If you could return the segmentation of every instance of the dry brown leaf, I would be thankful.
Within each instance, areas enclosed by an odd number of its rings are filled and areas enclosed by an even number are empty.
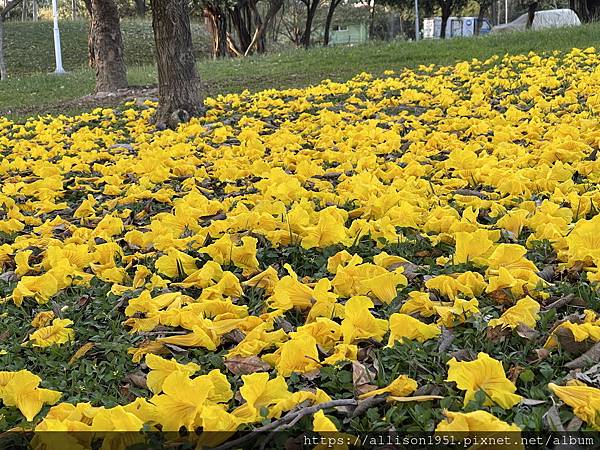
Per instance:
[[[126,375],[125,379],[128,383],[129,382],[135,386],[136,386],[143,389],[147,389],[147,378],[146,374],[140,371]]]
[[[510,306],[513,306],[515,302],[513,297],[509,290],[505,289],[497,289],[489,294],[490,299],[491,298],[498,304]]]
[[[544,420],[547,422],[548,428],[552,431],[564,432],[564,428],[561,421],[558,410],[556,406],[551,406],[544,416]]]
[[[539,332],[538,332],[534,329],[526,325],[521,323],[515,329],[515,333],[516,331],[517,335],[527,340],[534,340],[539,336]]]
[[[242,375],[267,371],[271,369],[270,365],[262,360],[257,356],[244,357],[240,356],[234,356],[224,361],[225,365],[229,371],[236,375]]]
[[[589,350],[592,345],[588,340],[580,342],[576,341],[572,333],[568,328],[560,327],[554,331],[554,335],[558,340],[560,347],[564,350],[574,355],[580,355]]]
[[[352,365],[353,385],[357,394],[360,395],[373,390],[377,389],[377,386],[370,384],[373,380],[373,376],[367,367],[363,364],[357,361],[353,361]]]
[[[486,333],[486,337],[488,341],[495,342],[501,342],[505,340],[509,336],[511,332],[510,328],[504,328],[500,326],[496,326],[498,327],[487,328]]]
[[[517,365],[510,367],[507,373],[507,378],[513,382],[515,384],[519,376],[525,369],[524,367]]]

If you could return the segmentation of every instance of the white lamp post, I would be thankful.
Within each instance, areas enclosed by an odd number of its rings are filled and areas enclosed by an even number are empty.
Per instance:
[[[419,20],[419,11],[418,0],[414,0],[415,6],[415,33],[416,31],[415,37],[416,42],[420,39]]]
[[[508,0],[505,0],[505,24],[508,23]]]
[[[54,39],[55,57],[56,65],[55,74],[64,74],[65,72],[62,63],[62,59],[60,39],[60,33],[58,23],[58,11],[57,0],[52,0],[53,15],[53,19],[54,25],[53,24]]]

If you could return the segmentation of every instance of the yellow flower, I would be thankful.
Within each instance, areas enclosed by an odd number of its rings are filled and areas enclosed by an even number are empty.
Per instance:
[[[449,367],[447,381],[455,382],[458,388],[466,391],[464,401],[465,406],[473,399],[478,391],[482,390],[487,397],[485,404],[490,405],[497,404],[507,410],[521,401],[521,396],[514,394],[516,388],[514,384],[506,378],[501,362],[492,358],[485,353],[480,352],[476,360],[468,362],[459,362],[453,357],[448,363]]]
[[[26,370],[21,370],[16,372],[0,372],[0,398],[6,406],[14,406],[18,408],[25,417],[28,422],[31,422],[40,411],[44,404],[53,404],[57,402],[62,394],[56,391],[40,388],[41,379],[37,376]]]
[[[316,247],[322,248],[342,242],[347,239],[347,230],[344,225],[347,215],[344,211],[333,207],[328,207],[321,211],[320,210],[318,223],[316,226],[307,228],[301,243],[303,248],[308,249]]]
[[[220,339],[215,334],[215,333],[200,326],[194,326],[191,333],[166,337],[157,339],[158,342],[165,344],[171,344],[184,347],[202,347],[211,351],[215,351]]]
[[[146,354],[145,359],[146,364],[150,370],[147,377],[146,382],[149,389],[155,394],[159,394],[162,390],[162,385],[167,377],[174,372],[179,371],[189,376],[200,370],[200,366],[192,362],[185,364],[181,364],[174,360],[168,360],[153,354]]]
[[[15,264],[16,262],[15,274],[21,277],[34,269],[29,265],[29,258],[33,252],[30,250],[26,250],[20,252],[15,255]]]
[[[504,328],[507,327],[512,329],[521,324],[525,325],[530,328],[534,328],[539,317],[538,313],[540,309],[539,303],[528,296],[518,301],[514,306],[509,308],[503,313],[501,317],[497,319],[493,319],[488,322],[488,327],[493,327],[500,326]]]
[[[18,306],[20,306],[25,298],[30,297],[34,297],[37,302],[41,304],[47,303],[51,297],[55,295],[59,290],[58,280],[50,273],[46,273],[39,276],[25,276],[20,279],[12,294],[13,301]]]
[[[496,231],[492,232],[483,229],[479,229],[473,232],[466,232],[462,231],[455,233],[456,247],[456,251],[454,257],[454,263],[459,264],[473,262],[479,265],[485,265],[487,256],[491,254],[493,250],[494,242],[499,239],[500,233]]]
[[[407,396],[411,394],[416,390],[418,386],[415,380],[412,379],[405,375],[401,375],[394,380],[386,387],[378,389],[373,390],[359,395],[359,399],[362,399],[378,395],[385,394],[389,394],[392,396],[403,397]]]
[[[167,376],[162,385],[162,394],[156,395],[149,401],[156,406],[158,415],[157,420],[162,426],[163,431],[177,431],[183,426],[190,430],[194,430],[200,420],[199,415],[207,401],[210,391],[214,388],[211,384],[197,380],[191,380],[188,374],[182,371],[175,371]]]
[[[319,369],[321,366],[319,359],[316,340],[312,335],[304,333],[297,333],[292,339],[280,345],[280,348],[273,354],[264,355],[262,359],[275,367],[278,374],[285,377],[289,377],[293,372],[304,373]]]
[[[287,384],[282,376],[278,376],[270,381],[268,373],[255,373],[248,375],[242,375],[243,386],[239,390],[240,395],[247,402],[232,412],[233,414],[243,422],[248,423],[258,421],[263,415],[263,408],[268,408],[282,401],[289,399],[292,394],[288,390]]]
[[[46,326],[49,322],[55,318],[55,315],[53,311],[42,311],[35,316],[31,323],[31,325],[35,328],[40,328]]]
[[[445,420],[441,421],[434,430],[439,433],[452,433],[456,432],[463,433],[489,433],[498,432],[502,433],[519,432],[522,430],[516,425],[511,425],[502,421],[486,411],[479,410],[467,413],[444,411]]]
[[[402,273],[404,270],[402,267],[392,272],[383,273],[361,283],[374,297],[387,304],[391,303],[397,295],[397,285],[405,286],[409,283],[406,278]]]
[[[40,328],[34,332],[29,337],[29,342],[32,342],[33,347],[48,347],[52,345],[60,345],[74,340],[74,330],[68,327],[74,323],[68,319],[54,319],[51,325]]]
[[[590,387],[583,385],[559,386],[551,382],[548,386],[552,392],[573,409],[576,416],[587,423],[595,429],[600,430],[600,389]]]
[[[402,343],[404,339],[415,340],[419,342],[423,342],[429,339],[432,339],[440,335],[441,331],[439,326],[434,324],[426,324],[408,315],[399,313],[395,313],[390,317],[389,322],[390,334],[388,342],[388,346],[393,346],[396,341]]]
[[[176,249],[172,248],[167,251],[167,254],[160,257],[156,260],[155,265],[156,269],[161,273],[171,278],[175,278],[186,275],[190,275],[197,270],[196,259]]]
[[[358,347],[352,344],[346,344],[340,343],[335,346],[332,354],[323,360],[323,364],[329,365],[333,365],[340,361],[350,360],[351,361],[357,359]]]
[[[341,325],[343,336],[343,342],[346,344],[351,344],[359,340],[372,338],[380,342],[388,329],[388,322],[383,319],[376,319],[368,309],[373,308],[373,303],[368,297],[360,296],[356,296],[349,299],[344,306],[345,317]]]

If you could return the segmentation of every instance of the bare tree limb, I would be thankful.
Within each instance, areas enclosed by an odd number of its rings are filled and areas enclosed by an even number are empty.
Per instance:
[[[10,0],[3,9],[0,9],[0,15],[4,20],[6,16],[7,16],[9,12],[22,2],[24,0]]]
[[[253,438],[253,433],[259,433],[278,430],[287,428],[298,422],[302,417],[313,414],[321,410],[334,407],[345,406],[355,406],[359,403],[354,399],[338,399],[291,411],[281,418],[256,429],[251,433],[247,433],[243,436],[214,448],[213,450],[226,450],[233,447],[237,447],[241,444]]]

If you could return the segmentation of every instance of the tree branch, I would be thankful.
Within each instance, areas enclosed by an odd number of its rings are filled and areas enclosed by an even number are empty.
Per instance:
[[[359,403],[354,399],[339,399],[310,406],[291,411],[281,418],[261,427],[255,429],[241,437],[214,448],[213,450],[226,450],[233,447],[237,447],[241,444],[253,438],[254,433],[259,433],[288,428],[299,421],[303,417],[317,412],[324,409],[341,406],[355,406]]]
[[[0,16],[2,17],[3,21],[10,11],[23,1],[24,0],[12,0],[8,2],[4,8],[0,10]]]

